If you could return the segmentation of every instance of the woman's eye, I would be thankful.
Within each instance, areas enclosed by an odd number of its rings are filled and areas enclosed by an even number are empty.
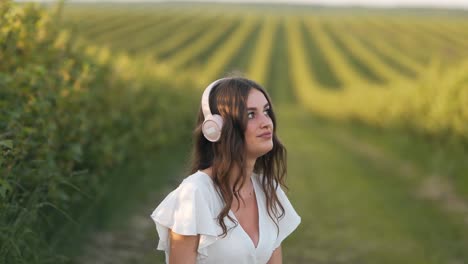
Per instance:
[[[251,119],[253,118],[254,112],[249,112],[248,114],[248,118]],[[266,113],[269,117],[270,115],[270,111],[271,113],[270,109],[266,109],[265,111],[264,109],[264,113]]]

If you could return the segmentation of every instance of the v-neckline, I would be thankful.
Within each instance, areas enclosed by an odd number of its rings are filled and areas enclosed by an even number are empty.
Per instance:
[[[254,242],[242,226],[232,210],[230,209],[229,208],[229,212],[231,215],[237,222],[240,229],[241,233],[243,233],[250,242],[250,243],[254,249],[254,250],[258,250],[261,241],[262,235],[261,229],[262,231],[261,225],[262,221],[261,220],[260,205],[258,191],[255,180],[251,178],[255,194],[255,198],[257,206],[258,222],[258,237],[257,246],[255,246]],[[212,177],[200,170],[197,170],[200,172],[210,178],[211,181],[214,185]]]
[[[257,192],[256,183],[253,182],[256,180],[252,180],[253,187],[255,192],[255,197],[257,206],[258,222],[258,237],[257,246],[255,246],[254,242],[252,239],[242,226],[232,210],[230,209],[229,211],[237,222],[242,233],[244,233],[248,240],[250,240],[252,247],[253,245],[254,250],[257,250],[259,247],[261,240],[261,221],[260,204],[258,198]]]

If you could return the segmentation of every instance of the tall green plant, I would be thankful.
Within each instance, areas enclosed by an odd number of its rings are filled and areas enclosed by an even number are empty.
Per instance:
[[[9,1],[1,3],[0,14],[2,21],[0,29],[0,165],[0,263],[60,263],[66,261],[66,257],[60,256],[50,244],[57,235],[57,230],[66,223],[73,222],[79,228],[79,216],[99,194],[100,188],[111,180],[106,173],[109,169],[141,157],[147,152],[158,151],[160,147],[190,136],[188,113],[194,102],[187,93],[173,88],[170,82],[156,79],[145,71],[121,78],[117,74],[120,66],[112,59],[104,63],[89,55],[68,31],[61,30],[60,20],[61,8],[60,3],[49,13],[36,4],[16,5]],[[178,120],[178,130],[174,129],[173,120]]]

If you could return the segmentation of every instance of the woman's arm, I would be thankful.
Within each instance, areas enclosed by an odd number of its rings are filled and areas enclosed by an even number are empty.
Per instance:
[[[195,264],[196,262],[197,251],[200,235],[189,236],[181,235],[173,232],[169,228],[170,240],[170,245],[169,264]]]
[[[268,264],[282,264],[282,256],[281,245],[273,251],[272,255],[267,263]]]

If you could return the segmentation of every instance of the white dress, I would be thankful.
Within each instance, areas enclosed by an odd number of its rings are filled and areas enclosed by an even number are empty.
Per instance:
[[[151,217],[155,223],[159,238],[157,249],[165,251],[166,263],[169,263],[169,227],[174,232],[183,235],[195,235],[200,234],[196,264],[210,264],[229,263],[242,264],[267,263],[275,249],[280,245],[283,240],[295,230],[301,221],[300,217],[295,211],[283,190],[278,186],[277,195],[285,210],[285,216],[279,220],[279,236],[276,226],[267,213],[265,196],[261,185],[260,176],[254,173],[251,177],[255,192],[259,215],[259,238],[257,248],[239,223],[235,228],[229,229],[235,225],[226,216],[225,223],[229,230],[226,237],[217,237],[222,233],[222,229],[219,225],[216,218],[223,207],[223,201],[216,191],[214,183],[209,175],[201,171],[198,171],[184,179],[178,187],[166,196],[153,212]],[[228,214],[237,221],[234,213],[230,210]]]

